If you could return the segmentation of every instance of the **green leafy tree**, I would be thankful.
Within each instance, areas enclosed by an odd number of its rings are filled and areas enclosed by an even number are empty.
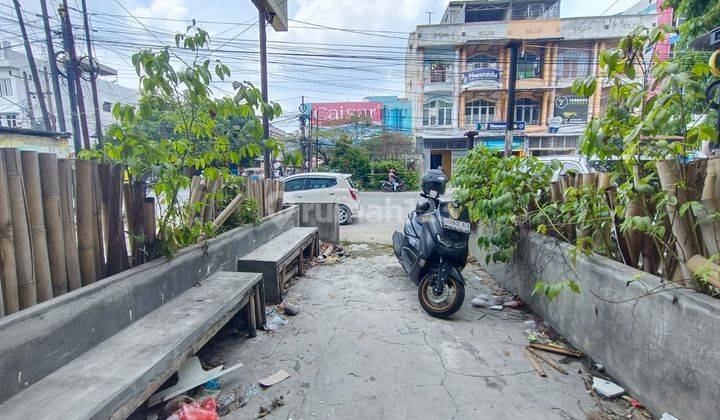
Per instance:
[[[229,68],[219,60],[206,59],[210,41],[208,33],[193,22],[184,34],[176,34],[175,44],[193,55],[190,61],[175,55],[167,48],[157,51],[147,49],[132,55],[132,62],[140,79],[140,100],[137,106],[116,104],[112,111],[117,123],[109,127],[107,134],[109,140],[102,150],[87,153],[83,156],[123,164],[127,171],[127,178],[134,189],[150,189],[160,202],[161,212],[158,223],[160,251],[169,256],[180,248],[196,242],[201,235],[207,236],[212,233],[211,227],[197,222],[191,217],[203,203],[189,204],[180,199],[179,193],[190,186],[190,173],[200,173],[208,180],[214,180],[222,174],[228,180],[231,176],[227,166],[260,155],[263,145],[276,152],[281,148],[279,142],[271,138],[262,143],[262,126],[258,114],[267,116],[271,120],[282,112],[278,104],[264,102],[258,89],[248,82],[233,82],[233,96],[214,97],[210,84],[215,80],[224,81],[231,76]],[[171,63],[176,60],[183,63],[178,70]],[[222,201],[222,190],[214,197],[206,197]]]
[[[372,170],[371,181],[370,187],[374,189],[380,189],[383,181],[387,181],[390,169],[396,169],[396,174],[405,184],[407,190],[415,190],[419,189],[419,180],[420,176],[419,172],[405,162],[398,160],[383,160],[381,161],[372,162],[371,166]]]
[[[370,161],[368,152],[363,148],[353,144],[349,138],[345,137],[341,137],[339,141],[337,141],[330,157],[329,166],[332,170],[344,173],[348,173],[352,174],[355,181],[359,183],[363,187],[367,185],[370,179]]]

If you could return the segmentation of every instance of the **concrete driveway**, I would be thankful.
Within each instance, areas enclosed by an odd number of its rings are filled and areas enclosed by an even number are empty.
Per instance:
[[[535,319],[532,314],[514,309],[496,310],[471,308],[469,300],[480,292],[490,293],[499,287],[474,265],[465,269],[468,285],[466,303],[452,319],[440,320],[427,316],[417,303],[417,289],[404,275],[387,245],[356,244],[347,246],[351,255],[337,264],[312,267],[290,290],[290,298],[302,311],[274,333],[261,332],[252,341],[233,334],[213,340],[201,353],[201,360],[230,365],[242,362],[244,367],[222,378],[223,394],[245,395],[243,390],[281,369],[291,374],[290,378],[264,390],[224,418],[237,419],[256,418],[261,407],[272,407],[271,400],[283,397],[284,405],[274,409],[266,418],[277,419],[334,418],[345,419],[582,419],[601,409],[584,387],[585,370],[579,361],[555,357],[570,374],[564,375],[546,366],[547,378],[540,377],[522,353],[527,341],[523,320]]]
[[[340,226],[341,240],[353,242],[373,242],[391,244],[394,230],[401,228],[409,212],[413,210],[420,193],[416,191],[412,192],[387,193],[379,192],[360,192],[361,211],[353,220],[353,224]]]

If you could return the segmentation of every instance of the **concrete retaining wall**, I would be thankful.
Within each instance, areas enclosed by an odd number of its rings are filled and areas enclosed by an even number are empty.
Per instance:
[[[720,408],[720,359],[717,355],[720,344],[720,301],[693,291],[662,285],[661,279],[603,257],[578,255],[575,265],[568,252],[569,246],[544,236],[533,233],[521,240],[512,262],[486,265],[488,272],[509,290],[517,295],[574,345],[605,366],[606,371],[654,414],[659,416],[666,412],[684,420],[717,418]],[[573,279],[580,285],[581,293],[565,292],[551,302],[544,296],[530,296],[536,281],[553,282]],[[484,266],[485,256],[477,247],[477,235],[473,234],[470,250]]]
[[[340,240],[340,232],[338,218],[338,204],[334,203],[309,203],[305,204],[299,204],[299,222],[302,227],[319,227],[319,237],[321,241],[339,244]]]
[[[0,319],[0,402],[4,401],[150,312],[218,270],[235,271],[238,257],[245,255],[278,234],[299,225],[298,208],[292,207],[265,218],[261,224],[233,229],[203,243],[182,250],[171,260],[160,259],[144,264],[69,293]]]

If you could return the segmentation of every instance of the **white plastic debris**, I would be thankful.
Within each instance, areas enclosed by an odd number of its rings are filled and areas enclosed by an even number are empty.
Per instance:
[[[625,393],[625,389],[614,383],[597,377],[593,377],[593,383],[592,388],[600,395],[606,398],[614,398],[624,394]]]
[[[502,311],[503,309],[503,305],[492,305],[494,306],[490,306],[489,309]]]
[[[498,296],[485,294],[484,293],[478,295],[471,300],[471,305],[475,307],[482,308],[488,308],[494,306],[502,306],[503,302],[503,298]]]
[[[677,418],[666,412],[665,412],[659,420],[678,420]]]
[[[276,331],[281,325],[286,325],[289,321],[277,312],[275,305],[270,307],[266,307],[265,311],[266,315],[266,322],[264,326],[264,330],[269,331]]]

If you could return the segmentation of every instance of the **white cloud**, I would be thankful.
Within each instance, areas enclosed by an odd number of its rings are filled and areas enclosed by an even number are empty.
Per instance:
[[[146,7],[137,7],[132,9],[132,13],[141,21],[146,25],[151,25],[175,32],[185,30],[186,24],[181,22],[163,21],[152,20],[152,24],[149,19],[143,19],[143,17],[163,18],[172,19],[185,19],[190,20],[190,10],[187,6],[185,0],[152,0]],[[132,19],[132,24],[137,25],[137,22]]]
[[[426,21],[426,11],[434,11],[433,19],[438,21],[447,1],[445,0],[398,0],[394,1],[382,0],[297,0],[299,7],[292,19],[296,21],[309,22],[322,25],[351,29],[362,29],[411,32],[416,25]],[[304,24],[291,21],[289,25],[291,30],[285,34],[278,34],[275,39],[299,39],[310,42],[338,42],[352,40],[363,40],[369,43],[376,43],[383,42],[381,37],[370,37],[347,32],[318,30],[302,28]]]

